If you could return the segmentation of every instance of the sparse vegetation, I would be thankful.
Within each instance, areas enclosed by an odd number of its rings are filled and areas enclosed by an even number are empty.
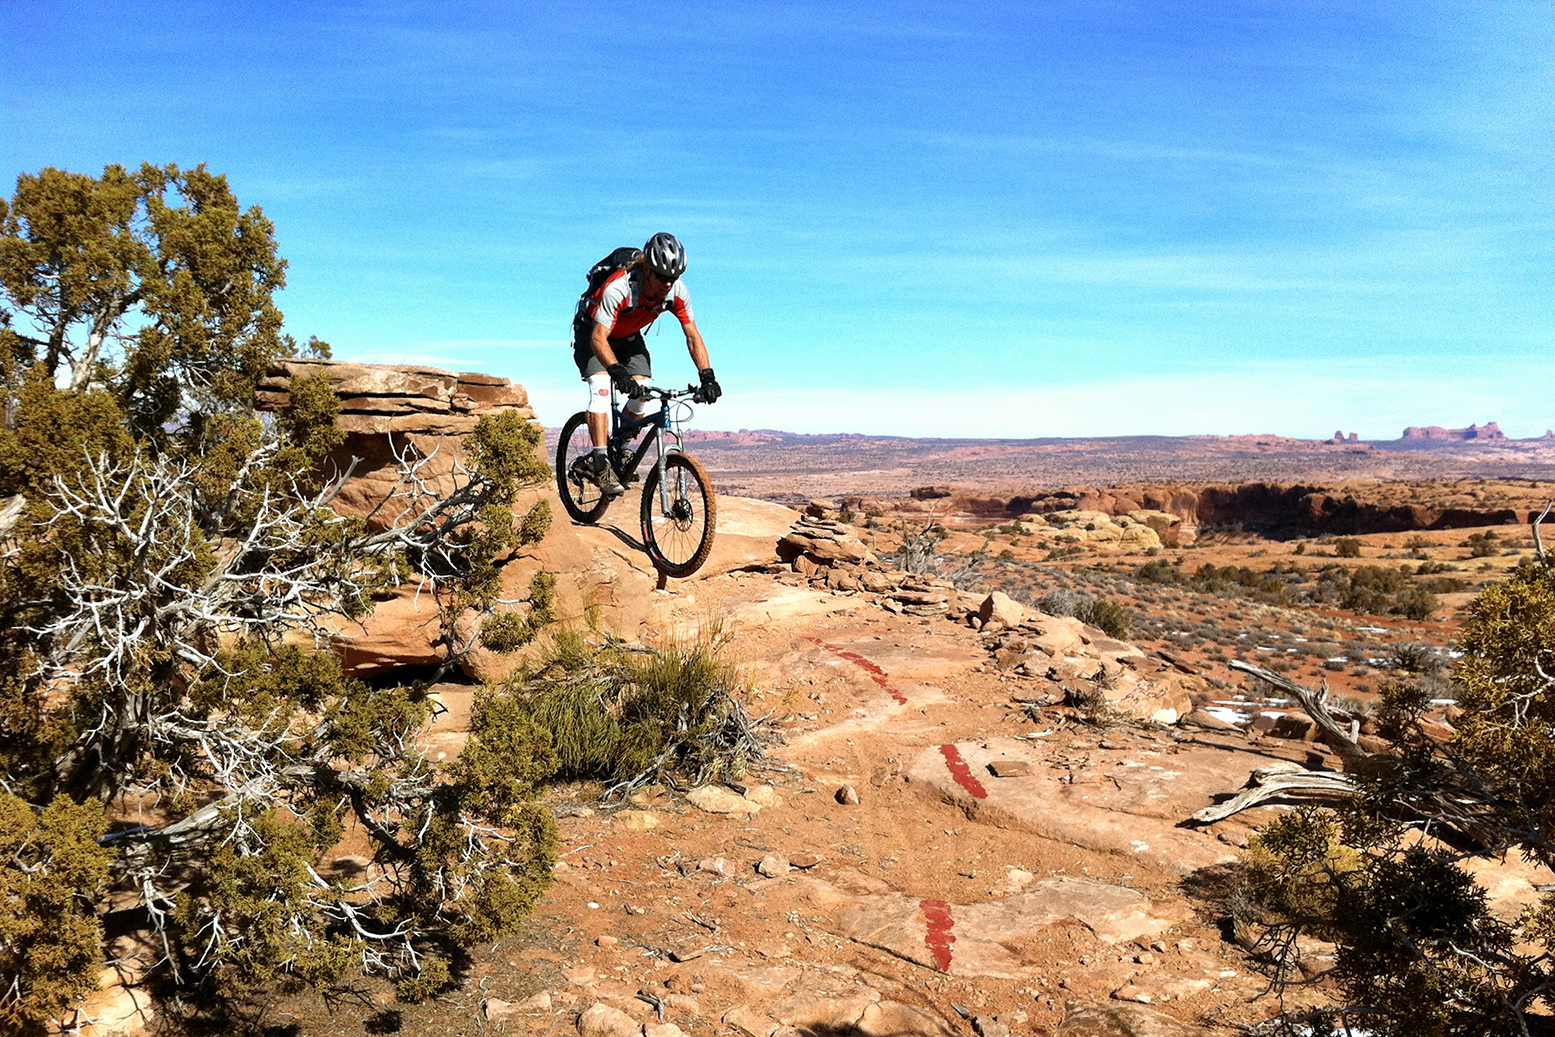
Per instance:
[[[1494,530],[1487,530],[1481,533],[1470,534],[1460,545],[1469,549],[1469,558],[1483,558],[1495,556],[1500,552],[1499,538]]]
[[[1048,592],[1035,602],[1037,608],[1050,615],[1071,616],[1106,632],[1109,636],[1120,639],[1127,639],[1133,621],[1133,611],[1117,603],[1100,596],[1088,596],[1065,590]]]
[[[1361,775],[1361,796],[1342,811],[1300,807],[1260,831],[1244,859],[1253,900],[1273,917],[1265,935],[1278,984],[1293,976],[1299,939],[1312,935],[1339,945],[1332,976],[1340,990],[1340,1005],[1290,1017],[1287,1022],[1331,1029],[1344,1020],[1364,1019],[1367,1030],[1384,1035],[1523,1035],[1536,1031],[1555,994],[1555,891],[1546,891],[1524,916],[1508,921],[1490,913],[1484,889],[1462,865],[1465,860],[1516,850],[1547,867],[1555,862],[1555,702],[1548,674],[1555,665],[1555,569],[1542,564],[1520,568],[1476,598],[1462,639],[1464,657],[1455,677],[1462,713],[1450,745],[1444,747],[1426,735],[1418,722],[1433,697],[1426,680],[1393,684],[1384,693],[1380,728],[1402,751],[1384,767]],[[1410,648],[1402,655],[1421,665],[1432,653]],[[1405,821],[1424,825],[1431,838],[1415,839]]]
[[[1417,641],[1392,645],[1389,650],[1394,666],[1412,674],[1429,674],[1446,672],[1448,665],[1448,658],[1443,649],[1429,642]]]
[[[622,796],[645,784],[661,782],[682,787],[738,777],[763,754],[755,723],[747,716],[736,694],[743,689],[734,667],[720,651],[724,640],[716,631],[695,642],[656,650],[632,650],[618,643],[592,644],[575,632],[559,632],[536,667],[520,670],[497,689],[482,694],[477,707],[479,717],[519,718],[548,734],[556,756],[555,776],[565,779],[594,779],[611,783],[610,796]]]

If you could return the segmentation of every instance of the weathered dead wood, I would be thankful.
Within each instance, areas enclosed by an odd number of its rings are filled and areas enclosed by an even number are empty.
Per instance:
[[[1351,798],[1359,793],[1355,780],[1346,774],[1329,771],[1309,771],[1292,765],[1285,767],[1267,767],[1253,770],[1243,790],[1231,799],[1196,812],[1186,822],[1210,824],[1271,799],[1288,798],[1331,800]],[[1279,674],[1235,659],[1229,665],[1234,669],[1249,673],[1294,697],[1323,733],[1324,739],[1341,757],[1347,770],[1366,770],[1375,766],[1374,755],[1365,751],[1356,740],[1358,722],[1349,717],[1345,726],[1326,705],[1328,693],[1326,684],[1315,692]]]
[[[1555,499],[1545,505],[1545,507],[1538,517],[1532,520],[1532,537],[1536,554],[1541,563],[1547,563],[1548,559],[1542,544],[1540,526],[1549,516],[1551,512],[1555,507]]]
[[[1253,772],[1246,790],[1226,803],[1198,812],[1189,821],[1214,821],[1270,798],[1293,795],[1315,798],[1347,798],[1362,794],[1362,783],[1375,778],[1387,784],[1405,764],[1401,757],[1390,753],[1367,753],[1356,741],[1358,722],[1347,716],[1349,731],[1327,706],[1327,685],[1315,692],[1277,674],[1240,661],[1231,661],[1230,667],[1254,675],[1293,696],[1323,732],[1325,742],[1339,752],[1346,774],[1311,771],[1284,772],[1290,777],[1273,777],[1268,769]],[[1400,821],[1421,827],[1448,844],[1476,853],[1486,848],[1526,845],[1542,838],[1539,834],[1508,827],[1497,811],[1496,796],[1483,779],[1444,746],[1433,747],[1440,767],[1430,788],[1394,789],[1384,812]]]
[[[1284,768],[1262,768],[1252,771],[1245,789],[1230,800],[1199,810],[1189,817],[1189,821],[1204,824],[1213,823],[1268,800],[1276,798],[1292,798],[1330,800],[1350,798],[1359,792],[1352,778],[1339,772],[1295,770]]]
[[[1232,660],[1228,665],[1233,669],[1249,673],[1293,696],[1326,736],[1323,740],[1338,753],[1348,769],[1367,766],[1373,755],[1362,748],[1356,740],[1359,724],[1353,720],[1344,727],[1327,707],[1328,689],[1326,683],[1316,692],[1292,681],[1280,674],[1254,666],[1240,660]]]

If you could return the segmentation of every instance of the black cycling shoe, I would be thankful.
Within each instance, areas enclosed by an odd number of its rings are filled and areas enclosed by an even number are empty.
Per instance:
[[[616,498],[627,492],[607,459],[591,454],[578,465],[579,473],[589,481],[595,483],[606,498]]]

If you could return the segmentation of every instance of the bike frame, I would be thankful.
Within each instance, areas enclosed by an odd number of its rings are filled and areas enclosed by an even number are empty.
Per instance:
[[[649,388],[651,395],[660,401],[660,409],[637,420],[627,417],[619,404],[617,391],[612,386],[612,399],[610,443],[618,455],[623,455],[617,469],[618,476],[633,477],[651,445],[659,447],[653,465],[661,471],[658,486],[662,508],[670,508],[669,489],[663,476],[664,459],[671,453],[683,453],[683,438],[677,424],[671,416],[671,404],[694,393],[691,387],[684,391]],[[630,454],[629,460],[624,456],[629,442],[645,429],[650,431]],[[666,435],[674,440],[673,444],[667,447],[662,443]]]

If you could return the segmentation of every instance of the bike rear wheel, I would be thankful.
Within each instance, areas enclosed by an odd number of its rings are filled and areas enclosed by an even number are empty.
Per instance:
[[[716,502],[710,479],[700,464],[688,455],[676,452],[665,456],[662,468],[656,464],[647,474],[642,488],[641,522],[644,545],[656,568],[668,576],[682,578],[691,575],[704,564],[711,551],[716,526]]]
[[[593,449],[585,412],[579,412],[570,417],[562,428],[556,448],[555,476],[562,504],[571,518],[580,523],[594,523],[606,510],[611,502],[595,483],[583,477],[577,469],[580,464],[586,464]]]

